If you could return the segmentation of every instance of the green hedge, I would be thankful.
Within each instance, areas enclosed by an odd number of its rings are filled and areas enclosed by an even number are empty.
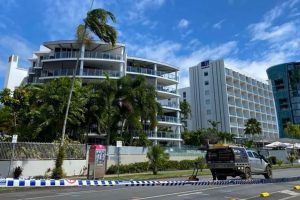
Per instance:
[[[169,160],[163,163],[162,165],[158,167],[159,171],[178,170],[186,170],[193,169],[194,167],[194,163],[196,162],[200,162],[200,168],[205,168],[205,161],[203,158],[199,158],[195,160],[185,160],[177,161]],[[148,162],[139,162],[135,163],[125,165],[121,164],[120,164],[119,168],[119,172],[120,174],[129,173],[135,173],[146,172],[150,170]],[[118,169],[117,165],[113,165],[108,168],[106,174],[117,174],[118,170]]]

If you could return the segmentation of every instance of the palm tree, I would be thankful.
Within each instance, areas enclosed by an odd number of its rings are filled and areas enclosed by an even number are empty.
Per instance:
[[[183,123],[184,122],[186,122],[184,123],[182,124],[184,124],[184,127],[182,128],[186,129],[186,124],[187,126],[186,121],[191,115],[191,109],[190,104],[186,101],[181,101],[180,104],[180,113],[181,117],[180,118]]]
[[[89,44],[92,38],[90,35],[89,31],[93,33],[101,40],[114,46],[116,42],[117,38],[117,33],[114,27],[108,24],[109,19],[115,24],[116,20],[114,16],[111,12],[98,8],[100,9],[95,9],[88,12],[86,17],[84,20],[84,25],[79,25],[77,29],[77,37],[78,43],[80,47],[80,54],[77,55],[76,65],[73,74],[71,87],[67,103],[62,132],[61,147],[63,144],[65,135],[69,109],[73,90],[77,71],[79,63],[79,58],[84,56],[85,44]]]
[[[158,145],[153,145],[149,150],[147,154],[147,158],[149,159],[150,167],[152,170],[154,175],[157,175],[158,169],[158,168],[161,164],[169,159],[169,154],[165,153],[163,149]]]
[[[151,85],[148,84],[143,76],[137,76],[133,82],[132,88],[133,86],[134,107],[136,111],[139,115],[142,129],[138,131],[142,131],[141,132],[140,134],[145,134],[144,131],[149,130],[153,130],[157,124],[157,114],[160,114],[162,110],[161,106],[156,100],[157,94],[155,88]]]
[[[245,132],[245,134],[253,136],[253,135],[257,134],[261,134],[262,132],[261,123],[254,118],[250,118],[250,120],[249,118],[245,124],[244,134]]]
[[[218,124],[220,124],[220,122],[211,120],[208,120],[208,122],[212,127],[214,129],[218,129]]]
[[[226,144],[227,142],[231,142],[234,141],[234,137],[235,135],[231,133],[225,132],[218,132],[218,137],[219,135],[220,140]]]

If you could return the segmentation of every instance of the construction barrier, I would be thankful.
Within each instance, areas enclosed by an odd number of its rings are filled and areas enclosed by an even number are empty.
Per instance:
[[[210,180],[190,181],[135,181],[113,180],[73,180],[69,179],[53,180],[52,179],[48,180],[40,179],[42,180],[28,179],[0,179],[0,187],[44,187],[67,186],[172,186],[195,185],[230,185],[253,184],[259,184],[278,183],[289,182],[300,181],[300,176],[298,177],[283,178],[265,179],[254,179],[244,180],[238,179],[220,180],[214,181]]]

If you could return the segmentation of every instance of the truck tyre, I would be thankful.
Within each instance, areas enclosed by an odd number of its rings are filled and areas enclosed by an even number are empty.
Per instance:
[[[251,179],[251,172],[250,168],[246,167],[248,168],[245,168],[245,172],[242,177],[242,179],[247,179],[245,180],[250,179]]]
[[[221,180],[226,180],[227,178],[227,176],[223,176],[221,175],[216,177],[218,178],[216,179]]]
[[[264,176],[267,180],[268,179],[272,178],[272,171],[270,166],[267,166],[265,171]]]

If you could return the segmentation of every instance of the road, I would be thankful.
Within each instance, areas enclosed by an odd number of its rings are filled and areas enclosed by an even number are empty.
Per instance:
[[[94,199],[109,200],[142,200],[147,199],[152,200],[183,200],[181,199],[189,200],[196,199],[227,200],[232,199],[249,200],[262,199],[259,195],[263,192],[268,192],[272,195],[267,199],[272,200],[300,200],[300,191],[293,190],[293,186],[300,185],[300,182],[290,182],[288,183],[268,184],[246,185],[231,185],[209,186],[193,186],[189,185],[183,186],[150,186],[128,187],[119,186],[111,187],[98,187],[94,186],[61,188],[45,188],[26,191],[19,191],[7,193],[0,193],[0,199],[7,200],[13,199],[16,200],[36,200],[40,199],[47,200],[78,200],[85,199],[90,200]],[[273,170],[274,178],[299,176],[300,169],[284,169],[282,170]],[[263,176],[255,176],[252,178],[263,178]]]

